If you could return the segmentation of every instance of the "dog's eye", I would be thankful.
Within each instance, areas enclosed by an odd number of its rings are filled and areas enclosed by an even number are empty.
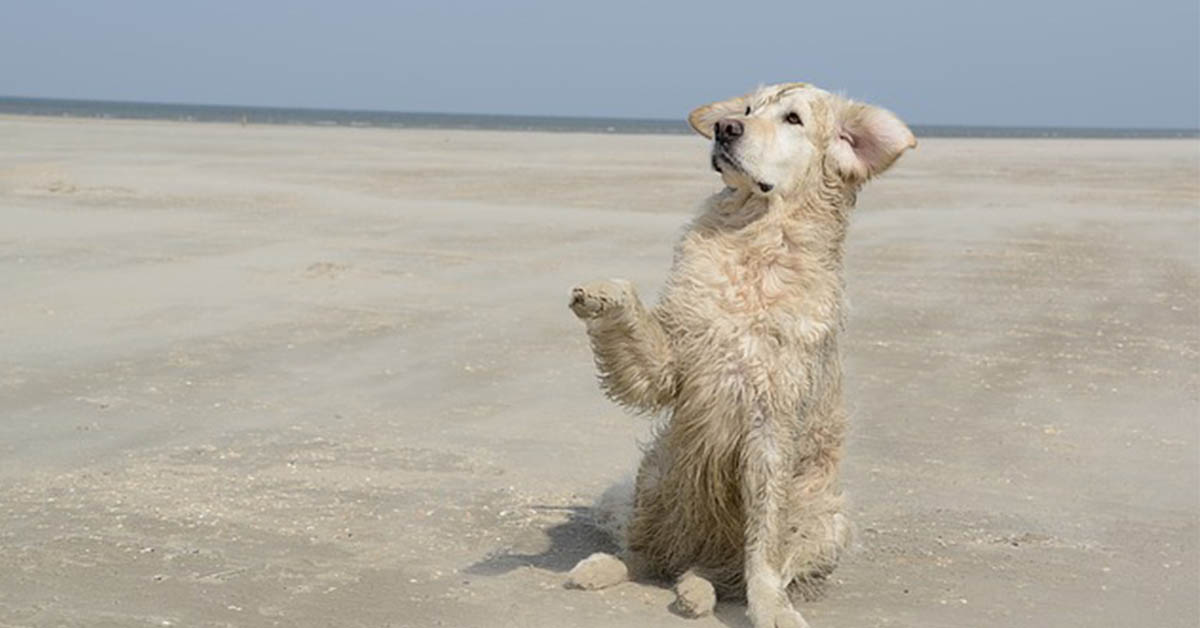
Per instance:
[[[744,115],[750,115],[751,111],[751,107],[747,106],[746,110]]]
[[[785,121],[790,124],[797,125],[802,125],[803,123],[799,115],[794,112],[789,112],[785,117]]]

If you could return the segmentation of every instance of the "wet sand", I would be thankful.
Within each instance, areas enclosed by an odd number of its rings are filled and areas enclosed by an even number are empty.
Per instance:
[[[250,126],[0,117],[0,626],[747,626],[741,604],[723,603],[715,617],[688,621],[668,613],[669,590],[633,582],[596,594],[562,589],[563,574],[576,560],[611,545],[592,525],[589,507],[604,490],[632,474],[648,424],[605,401],[595,383],[583,329],[566,308],[566,289],[579,280],[620,275],[653,296],[665,276],[674,238],[699,201],[718,187],[701,138]],[[861,546],[835,574],[826,597],[801,609],[813,627],[1195,626],[1200,616],[1200,146],[1196,140],[929,140],[863,193],[849,238],[847,276],[852,309],[845,345],[852,428],[844,472]]]

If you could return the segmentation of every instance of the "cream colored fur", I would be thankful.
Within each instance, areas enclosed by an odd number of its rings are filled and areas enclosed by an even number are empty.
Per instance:
[[[631,577],[678,579],[676,608],[684,615],[701,615],[712,610],[712,590],[724,597],[744,597],[755,628],[807,625],[792,605],[834,568],[850,537],[837,476],[846,425],[838,337],[844,321],[842,258],[848,217],[861,185],[890,166],[915,140],[906,126],[890,113],[802,84],[783,84],[696,109],[688,121],[707,138],[719,120],[740,122],[745,132],[733,142],[714,142],[714,163],[728,187],[710,198],[677,245],[673,267],[657,307],[645,308],[629,281],[594,281],[573,288],[570,307],[586,324],[603,389],[614,401],[638,411],[668,416],[647,448],[636,479],[632,517],[627,526],[623,558],[595,554],[571,571],[569,585],[597,589]]]

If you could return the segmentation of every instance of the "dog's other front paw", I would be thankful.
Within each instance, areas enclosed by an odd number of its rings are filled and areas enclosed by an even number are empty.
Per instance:
[[[747,615],[754,628],[809,628],[809,625],[800,613],[794,609],[784,596],[773,597],[765,600],[760,597],[756,600],[752,598],[748,599]]]
[[[799,612],[793,609],[783,609],[777,613],[774,619],[774,628],[811,628]]]
[[[631,284],[624,280],[599,280],[585,283],[574,287],[571,291],[569,307],[579,318],[585,320],[594,319],[622,309],[628,301],[632,290]]]

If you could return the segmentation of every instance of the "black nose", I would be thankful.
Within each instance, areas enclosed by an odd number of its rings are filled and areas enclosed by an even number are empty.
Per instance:
[[[715,125],[715,135],[718,141],[726,142],[730,142],[743,135],[744,129],[743,123],[738,120],[725,118],[718,121]]]

